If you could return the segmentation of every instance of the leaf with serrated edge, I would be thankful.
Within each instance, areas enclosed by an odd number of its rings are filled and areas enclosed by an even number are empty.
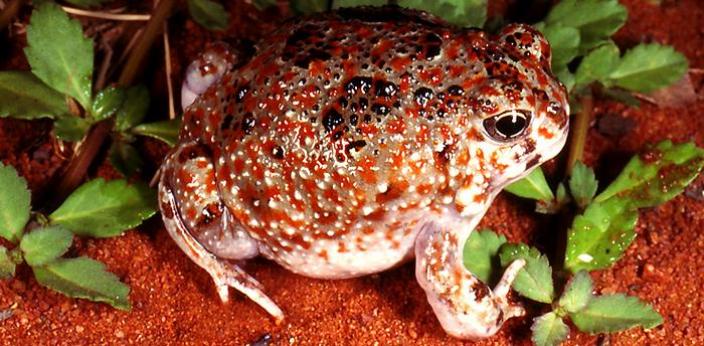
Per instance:
[[[335,9],[346,7],[367,6],[383,6],[387,4],[387,0],[332,0],[332,8]]]
[[[538,167],[522,179],[507,186],[504,190],[520,197],[544,201],[548,201],[553,200],[554,196],[544,176],[542,169]]]
[[[501,264],[504,268],[517,259],[524,259],[527,263],[517,276],[512,286],[514,290],[523,296],[532,300],[548,304],[552,302],[554,297],[554,290],[552,276],[552,270],[546,257],[536,249],[523,244],[504,244],[499,251]]]
[[[27,40],[28,46],[25,52],[33,73],[46,84],[58,91],[73,97],[86,109],[90,109],[91,104],[93,63],[93,42],[84,36],[81,25],[78,21],[70,19],[64,11],[54,3],[46,2],[35,9],[30,19],[30,23],[27,28]]]
[[[556,346],[566,339],[569,333],[569,328],[559,316],[554,312],[550,312],[535,318],[531,327],[532,334],[531,339],[536,346]]]
[[[611,36],[625,23],[628,13],[624,6],[619,4],[617,0],[562,0],[551,9],[545,21],[548,25],[560,24],[573,27],[579,30],[581,35],[581,40],[580,44],[582,52],[592,48],[601,41]]]
[[[20,178],[13,166],[6,166],[0,163],[0,195],[0,236],[13,243],[17,243],[22,235],[23,230],[29,219],[30,215],[30,193],[27,187],[26,179]]]
[[[57,119],[54,123],[54,133],[59,139],[72,142],[79,141],[87,132],[90,127],[91,123],[86,119],[74,116],[64,116]]]
[[[488,229],[477,231],[472,232],[464,246],[463,257],[464,264],[467,269],[484,283],[489,285],[489,281],[497,268],[494,267],[497,257],[499,248],[506,242],[506,238]]]
[[[129,287],[120,281],[117,276],[107,271],[104,264],[87,257],[79,257],[68,259],[59,259],[43,266],[33,267],[34,274],[38,282],[44,286],[62,293],[70,297],[87,299],[98,302],[105,302],[118,309],[126,311],[130,309],[130,303],[128,299]]]
[[[14,276],[15,274],[16,265],[10,256],[7,250],[4,246],[0,246],[0,280],[10,278]]]
[[[125,98],[125,92],[123,89],[114,87],[109,87],[98,92],[92,106],[92,117],[97,121],[105,119],[113,115],[122,105]]]
[[[558,305],[566,311],[571,313],[576,312],[584,308],[589,302],[592,297],[593,283],[587,271],[578,271],[569,282],[566,287],[564,292],[558,301]]]
[[[575,313],[570,313],[570,317],[580,331],[591,333],[608,333],[620,331],[639,326],[649,329],[659,326],[663,321],[662,316],[650,306],[635,297],[632,297],[621,294],[613,294],[593,297],[586,307]]]
[[[126,90],[123,103],[120,108],[116,111],[115,119],[117,131],[124,131],[137,125],[142,121],[146,114],[149,107],[150,97],[147,88],[141,85],[137,85]]]
[[[197,23],[210,30],[223,30],[227,28],[229,21],[229,14],[222,4],[212,0],[188,0],[187,3],[190,14]]]
[[[48,226],[50,227],[36,229],[24,235],[20,243],[20,249],[22,250],[25,261],[31,266],[40,266],[52,261],[66,253],[71,245],[73,240],[73,234],[69,231],[59,226]]]
[[[132,132],[139,135],[151,137],[162,141],[172,147],[177,143],[179,131],[182,123],[177,119],[173,120],[164,121],[142,124],[137,126],[132,129]]]
[[[624,197],[628,195],[639,208],[656,206],[673,198],[681,192],[698,174],[704,164],[704,149],[697,147],[693,142],[674,144],[667,139],[633,157],[615,180],[602,192],[594,198],[594,202],[601,202],[618,195]]]
[[[574,166],[569,181],[570,192],[579,207],[584,208],[589,204],[595,195],[598,187],[598,182],[592,169],[581,162],[577,161]]]
[[[568,232],[568,238],[565,259],[565,268],[573,272],[581,270],[592,270],[605,268],[618,260],[636,236],[635,227],[639,213],[630,207],[630,201],[622,198],[613,198],[606,201],[592,203],[585,209],[584,213],[575,217],[572,226]]]
[[[22,119],[53,118],[56,116],[63,115],[68,113],[68,109],[65,96],[49,87],[30,72],[20,71],[0,71],[0,117],[10,117]]]
[[[101,179],[95,179],[84,184],[74,191],[64,202],[60,207],[49,216],[51,223],[62,225],[77,235],[99,237],[110,237],[118,235],[128,229],[138,226],[141,222],[154,214],[156,197],[153,191],[143,184],[134,184],[128,185],[125,180],[114,180],[107,182]]]
[[[487,0],[437,0],[433,1],[421,0],[398,0],[397,4],[402,7],[425,11],[435,15],[454,25],[466,27],[476,27],[481,28],[486,21],[487,13]]]
[[[581,61],[575,73],[575,87],[578,88],[584,87],[593,82],[598,81],[607,86],[611,85],[611,81],[609,77],[610,73],[614,70],[619,63],[619,56],[620,52],[618,48],[611,40],[607,43],[589,52]]]
[[[676,82],[682,78],[688,69],[688,62],[684,55],[674,50],[674,48],[657,44],[640,44],[625,53],[617,67],[610,73],[609,77],[615,85],[625,89],[640,92],[650,92],[670,85]]]

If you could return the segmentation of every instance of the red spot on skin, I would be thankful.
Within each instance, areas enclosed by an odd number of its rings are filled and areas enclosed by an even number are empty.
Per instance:
[[[401,56],[399,57],[395,57],[391,59],[389,63],[392,68],[397,72],[404,71],[408,65],[410,65],[411,61],[410,58]]]
[[[370,156],[366,156],[359,160],[358,164],[361,169],[360,174],[361,178],[367,183],[372,184],[376,184],[377,180],[377,176],[373,169],[376,165],[376,160]]]
[[[406,128],[406,123],[405,119],[395,119],[388,122],[386,127],[388,133],[397,134],[403,134]]]
[[[386,39],[382,39],[377,43],[371,51],[371,56],[374,57],[378,57],[389,50],[393,45],[393,41]]]
[[[539,135],[544,138],[547,139],[552,139],[554,136],[555,135],[546,128],[541,126],[538,130]]]
[[[425,143],[429,140],[430,136],[430,133],[429,128],[427,125],[423,124],[424,125],[421,125],[419,130],[416,134],[416,141],[420,143]]]
[[[325,61],[319,60],[315,60],[310,63],[309,68],[309,73],[311,77],[316,77],[324,74],[326,69],[326,65]],[[329,74],[328,72],[328,76],[324,76],[329,79]]]
[[[422,71],[419,73],[420,77],[421,80],[432,85],[438,85],[443,79],[443,70],[440,68],[432,68],[430,69],[426,69]]]

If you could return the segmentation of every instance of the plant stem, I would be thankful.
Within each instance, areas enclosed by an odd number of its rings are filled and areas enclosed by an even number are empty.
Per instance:
[[[583,157],[586,138],[589,126],[589,122],[591,118],[593,110],[593,99],[591,94],[585,94],[581,99],[581,108],[575,116],[575,120],[572,129],[569,151],[568,155],[566,172],[569,177],[576,162],[577,161],[582,161]]]
[[[81,182],[103,143],[109,136],[115,122],[111,119],[106,119],[93,125],[75,152],[64,173],[51,196],[48,208],[53,208],[59,205]],[[163,27],[163,23],[171,13],[177,0],[160,0],[156,6],[155,10],[135,48],[131,53],[118,80],[118,85],[124,87],[133,84],[148,52]]]
[[[142,66],[142,62],[149,51],[153,43],[160,34],[163,27],[163,23],[171,13],[177,0],[160,0],[157,5],[139,41],[130,55],[123,69],[118,81],[118,85],[127,86],[132,84]]]
[[[0,15],[0,30],[1,30],[9,25],[14,17],[17,15],[21,7],[25,0],[10,0],[5,8]]]

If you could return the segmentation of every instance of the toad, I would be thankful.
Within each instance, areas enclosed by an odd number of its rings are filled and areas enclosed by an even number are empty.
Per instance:
[[[502,188],[523,177],[541,163],[557,155],[565,143],[568,126],[568,101],[565,89],[551,72],[549,44],[537,30],[525,25],[509,25],[494,37],[479,30],[453,27],[426,13],[386,7],[343,9],[288,22],[256,45],[256,51],[247,56],[218,43],[191,65],[181,94],[185,109],[179,142],[166,158],[160,170],[159,201],[166,229],[183,251],[212,277],[221,299],[227,302],[229,286],[239,291],[280,321],[285,315],[257,281],[241,269],[241,262],[260,255],[298,274],[319,279],[345,279],[381,272],[415,258],[416,276],[444,330],[457,338],[476,339],[493,335],[508,318],[522,315],[523,309],[507,300],[508,289],[525,262],[519,259],[510,264],[493,290],[464,267],[462,255],[465,242]]]

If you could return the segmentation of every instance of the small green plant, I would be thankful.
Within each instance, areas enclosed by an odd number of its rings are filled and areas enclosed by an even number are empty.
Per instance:
[[[577,161],[568,182],[568,190],[561,183],[554,195],[541,172],[515,186],[514,192],[522,196],[538,200],[539,205],[564,207],[572,201],[582,213],[575,217],[569,230],[563,266],[565,273],[556,277],[574,275],[559,299],[555,297],[552,270],[547,258],[535,249],[524,244],[507,244],[505,238],[489,230],[472,233],[465,247],[465,266],[482,280],[490,284],[499,266],[505,267],[515,259],[522,258],[527,262],[512,287],[525,298],[554,306],[552,311],[533,320],[533,341],[538,345],[556,345],[566,338],[569,330],[562,320],[568,316],[580,331],[592,333],[614,332],[638,326],[652,328],[662,323],[662,318],[649,306],[635,298],[622,295],[592,296],[592,280],[586,272],[606,268],[618,260],[634,240],[639,208],[654,207],[679,195],[704,167],[704,150],[691,143],[675,144],[669,141],[664,141],[633,157],[614,181],[597,195],[598,182],[592,169]]]
[[[27,29],[27,46],[25,53],[31,67],[31,72],[19,71],[0,71],[0,117],[11,117],[23,119],[54,118],[54,132],[57,138],[68,141],[77,141],[84,137],[91,125],[106,120],[115,122],[110,157],[116,168],[128,177],[139,168],[141,159],[132,145],[137,135],[153,137],[171,144],[175,142],[179,125],[177,121],[163,121],[141,125],[149,106],[149,95],[147,89],[141,86],[125,88],[111,86],[94,93],[92,80],[94,71],[93,43],[84,36],[80,23],[69,18],[61,8],[49,1],[38,6],[34,11]],[[96,1],[81,1],[84,6],[97,5]]]
[[[412,0],[399,0],[394,3],[401,7],[425,11],[441,17],[448,22],[458,26],[469,27],[482,27],[486,21],[487,13],[487,0],[440,0],[434,1]],[[289,3],[294,13],[305,14],[320,12],[330,9],[334,9],[346,7],[367,6],[383,6],[393,2],[386,0],[335,0],[331,1],[325,0],[294,0]],[[254,1],[261,8],[271,5],[271,1],[265,0]]]
[[[123,180],[105,181],[101,179],[92,180],[82,185],[69,196],[58,209],[47,215],[30,211],[30,194],[25,180],[19,176],[13,167],[0,165],[0,218],[0,236],[13,245],[9,248],[0,245],[0,278],[4,279],[14,276],[16,266],[24,262],[31,267],[38,282],[44,286],[72,297],[107,303],[118,309],[129,310],[130,304],[128,299],[129,287],[123,283],[100,262],[84,256],[69,258],[63,256],[70,250],[74,235],[101,238],[118,236],[128,229],[135,227],[155,213],[154,192],[142,184],[128,184]]]

